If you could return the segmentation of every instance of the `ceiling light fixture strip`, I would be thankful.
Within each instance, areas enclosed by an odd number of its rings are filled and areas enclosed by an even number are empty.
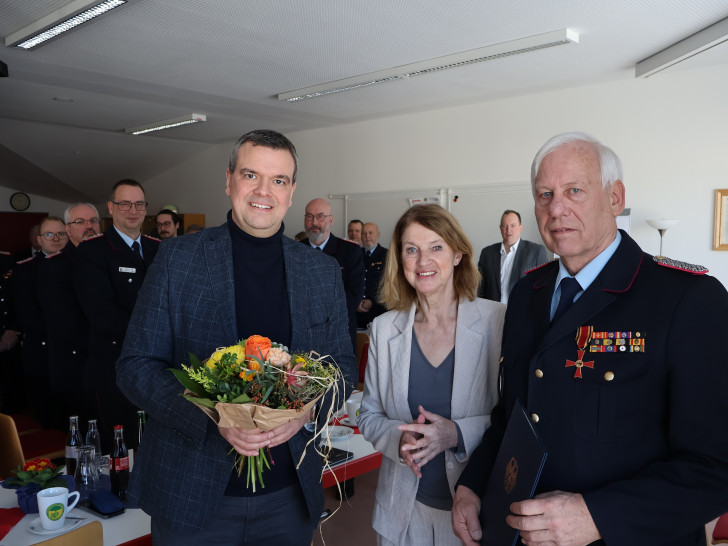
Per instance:
[[[162,130],[184,125],[196,123],[200,120],[195,119],[193,120],[189,120],[163,125],[141,130],[135,131],[130,134],[137,135],[143,134],[151,132]]]
[[[126,3],[128,0],[107,0],[74,16],[69,19],[58,24],[41,33],[18,44],[16,47],[28,50],[77,26],[93,19],[109,11]]]
[[[289,102],[294,102],[367,87],[374,85],[431,73],[530,52],[570,43],[579,43],[579,33],[568,28],[497,44],[445,56],[366,74],[278,94],[278,99]]]

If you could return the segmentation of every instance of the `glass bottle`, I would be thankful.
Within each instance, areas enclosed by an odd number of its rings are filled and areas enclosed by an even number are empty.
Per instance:
[[[122,502],[126,500],[129,475],[129,456],[127,447],[124,440],[124,430],[122,425],[116,425],[114,428],[114,438],[110,462],[110,470],[111,492],[117,496]]]
[[[78,455],[77,448],[83,443],[82,441],[78,423],[78,416],[69,416],[69,430],[66,437],[65,458],[66,474],[73,476],[75,475],[76,468],[78,461]]]
[[[138,451],[140,445],[142,440],[142,436],[146,425],[146,415],[144,410],[137,410],[137,426],[136,451]]]
[[[100,434],[97,427],[97,419],[90,419],[88,422],[88,427],[86,435],[86,444],[94,446],[94,456],[95,464],[99,467],[103,457],[101,446]]]

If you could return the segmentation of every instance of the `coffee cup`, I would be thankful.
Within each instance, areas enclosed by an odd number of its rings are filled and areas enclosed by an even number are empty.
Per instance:
[[[37,499],[41,524],[44,530],[51,531],[61,529],[64,525],[67,512],[74,508],[78,501],[80,496],[80,492],[76,491],[69,494],[69,490],[64,487],[53,487],[41,490],[37,494]],[[70,506],[68,504],[69,497],[75,496],[75,498]]]
[[[361,403],[361,399],[357,398],[351,398],[346,401],[347,415],[349,416],[347,417],[349,424],[353,425],[357,425],[358,421],[358,417],[360,410]]]

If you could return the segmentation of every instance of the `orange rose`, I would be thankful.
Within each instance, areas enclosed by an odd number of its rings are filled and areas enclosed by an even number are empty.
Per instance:
[[[253,335],[246,339],[245,348],[245,353],[246,357],[256,357],[264,360],[267,358],[268,352],[271,347],[271,339],[258,335]]]

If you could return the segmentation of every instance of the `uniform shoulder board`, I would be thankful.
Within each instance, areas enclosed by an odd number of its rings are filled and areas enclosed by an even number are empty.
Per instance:
[[[30,257],[23,260],[19,261],[15,264],[20,265],[21,265],[32,261],[34,258],[35,257]]]
[[[102,237],[104,237],[105,234],[103,233],[99,233],[87,238],[82,241],[83,242],[91,240]]]
[[[11,255],[10,252],[4,251],[0,251],[0,255],[1,254],[9,256]]]
[[[352,243],[358,246],[360,245],[356,242],[347,238],[343,237],[341,239],[350,243]]]
[[[159,242],[161,242],[161,239],[151,236],[147,235],[143,235],[143,237]]]
[[[524,275],[530,274],[530,273],[540,269],[548,265],[554,261],[556,260],[551,260],[553,261],[548,261],[544,263],[534,267],[524,272]]]
[[[708,268],[700,265],[696,265],[660,256],[653,256],[653,260],[659,265],[697,275],[704,275],[709,272]]]
[[[64,251],[60,250],[46,257],[46,259],[50,259],[62,254],[62,252]]]

